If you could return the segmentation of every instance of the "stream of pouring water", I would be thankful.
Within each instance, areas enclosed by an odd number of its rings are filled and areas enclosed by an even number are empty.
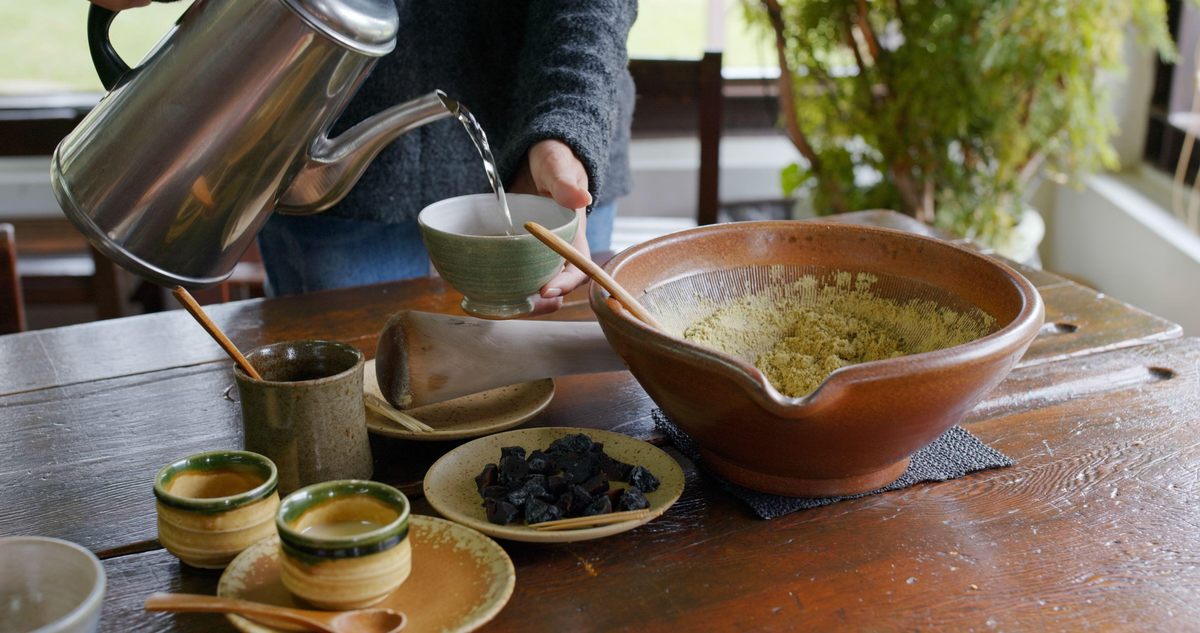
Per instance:
[[[516,231],[507,202],[504,188],[497,169],[496,164],[484,131],[474,116],[466,107],[459,104],[457,118],[463,125],[479,153],[482,159],[487,177],[498,200],[500,210],[503,214],[507,226],[506,235],[515,235]]]

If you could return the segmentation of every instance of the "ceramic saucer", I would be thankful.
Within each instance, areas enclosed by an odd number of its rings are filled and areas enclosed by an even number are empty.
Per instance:
[[[536,542],[567,542],[594,539],[631,530],[661,515],[680,497],[684,486],[684,474],[676,461],[660,449],[648,443],[619,433],[581,428],[549,427],[517,430],[480,438],[456,448],[435,462],[424,477],[424,494],[432,506],[443,516],[494,537],[517,541]],[[499,462],[501,447],[520,446],[530,452],[535,449],[545,450],[555,439],[574,433],[583,433],[604,444],[604,451],[616,460],[645,467],[659,479],[661,487],[645,496],[650,503],[650,514],[647,518],[585,529],[554,531],[539,531],[521,524],[498,525],[488,522],[474,479],[486,464]]]
[[[410,538],[412,542],[412,571],[408,579],[379,605],[402,611],[409,617],[405,633],[441,632],[462,633],[475,630],[496,616],[510,598],[515,584],[515,572],[511,560],[498,544],[472,529],[433,517],[412,514],[410,521]],[[269,537],[255,544],[236,557],[221,576],[217,591],[219,596],[245,599],[283,606],[307,608],[287,592],[280,580],[278,537]],[[272,633],[283,631],[237,615],[227,615],[230,622],[243,633]]]
[[[554,384],[552,378],[512,385],[406,410],[404,412],[434,428],[433,432],[411,431],[367,409],[367,425],[370,432],[406,440],[429,441],[440,441],[475,438],[515,427],[534,417],[550,403],[554,394]],[[375,372],[375,361],[371,360],[364,365],[364,392],[382,398]]]

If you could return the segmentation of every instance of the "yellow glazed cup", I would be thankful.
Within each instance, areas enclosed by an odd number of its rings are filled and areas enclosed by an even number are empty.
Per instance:
[[[285,587],[295,596],[323,609],[357,609],[377,604],[394,591],[405,581],[411,570],[411,547],[408,537],[410,507],[407,498],[393,487],[367,480],[341,480],[321,483],[303,488],[287,496],[279,507],[275,521],[281,544],[281,578]]]
[[[246,451],[213,451],[189,456],[166,465],[157,474],[154,482],[159,540],[162,546],[190,566],[209,569],[222,569],[238,554],[252,544],[275,533],[273,521],[279,502],[276,466],[264,456]]]

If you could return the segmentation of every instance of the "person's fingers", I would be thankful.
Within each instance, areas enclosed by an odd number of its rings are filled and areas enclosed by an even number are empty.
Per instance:
[[[567,265],[564,269],[544,285],[540,293],[542,298],[550,298],[563,296],[582,285],[588,280],[587,275],[574,265]]]
[[[533,299],[534,309],[527,316],[531,317],[551,313],[556,311],[561,308],[563,301],[562,297],[546,298],[538,297]]]
[[[578,224],[573,245],[584,257],[591,257],[586,237],[587,216],[584,208],[591,203],[591,197],[587,190],[587,178],[586,171],[568,146],[558,141],[549,140],[540,142],[530,149],[525,163],[514,177],[509,189],[516,193],[533,193],[552,197],[559,205],[576,210]],[[582,285],[589,279],[577,266],[568,264],[542,287],[534,301],[534,309],[529,317],[553,312],[561,308],[563,296]]]
[[[572,209],[584,208],[593,202],[588,189],[588,177],[583,165],[568,146],[558,140],[545,140],[534,145],[529,152],[529,169],[538,193],[552,197],[559,205]]]
[[[540,296],[547,299],[561,297],[582,285],[588,280],[587,275],[573,264],[567,263],[562,270],[544,285],[540,291]],[[573,247],[585,257],[590,257],[590,251],[586,236],[587,216],[583,210],[577,210],[578,224],[575,237],[572,242]]]

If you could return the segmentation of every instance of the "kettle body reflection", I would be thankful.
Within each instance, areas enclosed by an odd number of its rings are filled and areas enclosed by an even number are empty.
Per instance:
[[[93,60],[109,93],[57,147],[52,160],[52,187],[63,211],[97,249],[128,270],[161,284],[203,288],[226,278],[272,212],[315,213],[332,206],[346,194],[381,148],[408,130],[458,113],[458,104],[439,91],[383,111],[330,140],[326,133],[378,58],[394,49],[398,20],[393,0],[196,0],[138,68],[128,68],[111,48],[106,35],[114,13],[93,5],[88,21]]]

